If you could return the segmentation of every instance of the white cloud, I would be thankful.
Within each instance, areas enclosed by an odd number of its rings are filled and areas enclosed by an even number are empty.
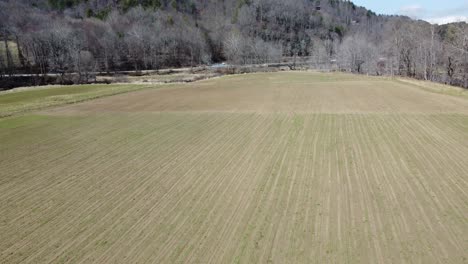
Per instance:
[[[457,22],[468,22],[468,0],[466,0],[465,4],[458,6],[451,6],[450,8],[435,10],[430,10],[426,9],[423,5],[415,4],[406,5],[401,7],[398,14],[404,15],[410,17],[414,19],[421,19],[429,22],[435,24],[445,24]]]
[[[413,5],[409,5],[401,7],[399,13],[402,13],[400,14],[405,15],[414,18],[419,18],[425,14],[426,12],[425,8],[420,5],[415,4]]]
[[[433,24],[439,24],[439,25],[457,22],[468,22],[468,16],[454,15],[450,16],[437,17],[426,19],[425,20]]]

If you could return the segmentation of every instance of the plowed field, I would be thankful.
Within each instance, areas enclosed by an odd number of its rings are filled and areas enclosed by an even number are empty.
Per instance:
[[[345,263],[467,263],[468,254],[468,102],[466,98],[429,91],[405,82],[349,75],[296,72],[231,76],[184,85],[127,93],[0,120],[0,263]]]

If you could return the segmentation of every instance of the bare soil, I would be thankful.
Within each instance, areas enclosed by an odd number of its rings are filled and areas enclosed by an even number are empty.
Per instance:
[[[466,263],[468,242],[468,99],[437,93],[396,81],[358,76],[310,73],[305,72],[231,76],[185,85],[128,93],[0,121],[0,263],[334,263]]]
[[[295,72],[296,73],[267,73],[230,76],[183,85],[173,86],[163,89],[142,91],[113,97],[112,100],[103,99],[69,107],[69,111],[102,112],[146,112],[185,111],[249,113],[418,113],[422,114],[439,113],[468,113],[468,101],[459,97],[425,91],[417,86],[396,81],[374,78],[353,77],[342,75]]]

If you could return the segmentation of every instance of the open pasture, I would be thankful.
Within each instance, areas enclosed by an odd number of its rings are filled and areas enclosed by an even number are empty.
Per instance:
[[[437,92],[399,81],[350,75],[293,72],[230,76],[193,83],[138,91],[50,109],[0,120],[0,263],[359,263],[466,263],[468,243],[468,104],[467,98]]]

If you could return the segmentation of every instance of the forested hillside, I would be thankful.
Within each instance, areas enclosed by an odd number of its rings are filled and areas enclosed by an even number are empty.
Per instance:
[[[404,17],[378,15],[349,1],[335,0],[14,0],[0,0],[0,35],[4,52],[0,52],[0,72],[4,75],[15,73],[55,73],[154,69],[205,64],[227,61],[233,64],[247,64],[277,62],[286,57],[297,58],[306,57],[312,67],[327,68],[376,75],[400,75],[449,83],[468,87],[468,24],[462,23],[438,26]]]

